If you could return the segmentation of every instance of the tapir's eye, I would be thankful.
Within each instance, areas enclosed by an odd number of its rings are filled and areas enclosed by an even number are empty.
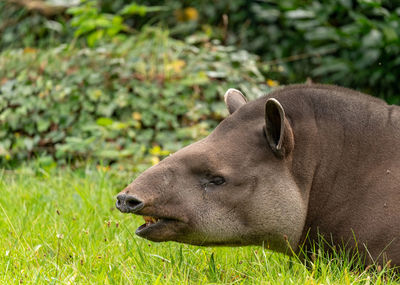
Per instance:
[[[217,185],[221,185],[225,183],[225,179],[224,178],[220,176],[215,176],[217,177],[213,177],[209,182],[209,184]]]
[[[205,177],[201,179],[201,184],[204,190],[212,190],[213,188],[213,187],[221,185],[225,183],[226,182],[224,178],[221,176],[212,176],[206,175],[209,177]]]

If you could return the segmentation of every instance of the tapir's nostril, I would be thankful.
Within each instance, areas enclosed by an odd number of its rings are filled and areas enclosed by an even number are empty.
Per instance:
[[[134,197],[131,196],[127,196],[126,201],[127,205],[130,209],[134,209],[139,208],[137,207],[144,204],[139,200]]]
[[[136,212],[140,210],[144,207],[144,203],[135,197],[130,195],[125,194],[121,194],[117,196],[116,206],[121,212],[125,212],[125,213],[129,212],[132,213]]]

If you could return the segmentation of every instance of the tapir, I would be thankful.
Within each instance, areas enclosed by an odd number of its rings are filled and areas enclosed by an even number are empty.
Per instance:
[[[315,241],[321,236],[335,245],[344,245],[351,250],[357,249],[364,257],[365,263],[390,261],[392,265],[400,266],[400,107],[387,105],[383,100],[348,89],[329,85],[307,84],[285,86],[249,103],[240,91],[233,89],[227,91],[224,98],[229,114],[207,137],[176,152],[142,173],[139,177],[118,194],[116,205],[121,212],[144,216],[145,223],[136,230],[136,234],[152,241],[172,241],[205,246],[229,246],[262,245],[269,249],[289,254],[297,253],[303,245]]]

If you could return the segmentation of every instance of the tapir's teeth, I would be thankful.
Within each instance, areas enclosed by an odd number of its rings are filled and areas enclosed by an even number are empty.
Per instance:
[[[158,220],[159,219],[154,217],[148,216],[143,216],[144,219],[147,226],[148,225],[153,224],[157,222]]]

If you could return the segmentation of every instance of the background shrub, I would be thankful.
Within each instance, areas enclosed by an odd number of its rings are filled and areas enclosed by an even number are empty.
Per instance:
[[[69,49],[65,45],[43,51],[31,48],[12,50],[2,53],[0,60],[0,155],[2,163],[10,164],[34,157],[47,161],[67,162],[78,158],[102,160],[106,163],[130,158],[131,163],[139,167],[141,163],[158,162],[158,159],[207,134],[226,114],[222,96],[229,87],[239,88],[253,98],[266,93],[269,89],[265,78],[258,69],[257,57],[243,50],[208,43],[197,47],[178,40],[171,39],[167,31],[158,29],[146,29],[141,33],[122,42],[112,43],[96,49]]]
[[[224,0],[222,1],[167,1],[167,6],[175,6],[178,11],[184,11],[185,7],[195,7],[201,15],[186,25],[186,29],[172,30],[184,36],[196,30],[202,31],[220,39],[226,44],[235,45],[260,55],[273,69],[285,71],[276,74],[276,78],[284,82],[303,82],[308,77],[319,82],[339,84],[367,92],[386,99],[391,103],[399,103],[400,88],[396,81],[400,74],[400,0],[339,0],[331,1],[295,0],[247,1],[243,0],[233,1]],[[168,23],[173,27],[175,20]],[[153,4],[160,1],[148,1]]]
[[[101,39],[117,35],[129,35],[147,25],[161,25],[170,29],[170,33],[174,38],[183,39],[195,34],[203,38],[218,39],[225,45],[234,45],[262,56],[263,60],[270,66],[270,75],[284,83],[302,82],[309,77],[318,82],[338,84],[361,90],[386,99],[391,103],[399,104],[399,87],[396,81],[399,76],[400,55],[400,0],[340,0],[330,1],[296,0],[247,1],[243,0],[229,1],[148,0],[137,3],[126,0],[108,0],[96,1],[91,0],[82,2],[80,6],[70,9],[68,13],[47,18],[42,15],[24,10],[6,1],[0,2],[0,11],[1,46],[43,46],[51,43],[72,41],[72,34],[85,36],[89,46],[94,46],[95,42]]]

